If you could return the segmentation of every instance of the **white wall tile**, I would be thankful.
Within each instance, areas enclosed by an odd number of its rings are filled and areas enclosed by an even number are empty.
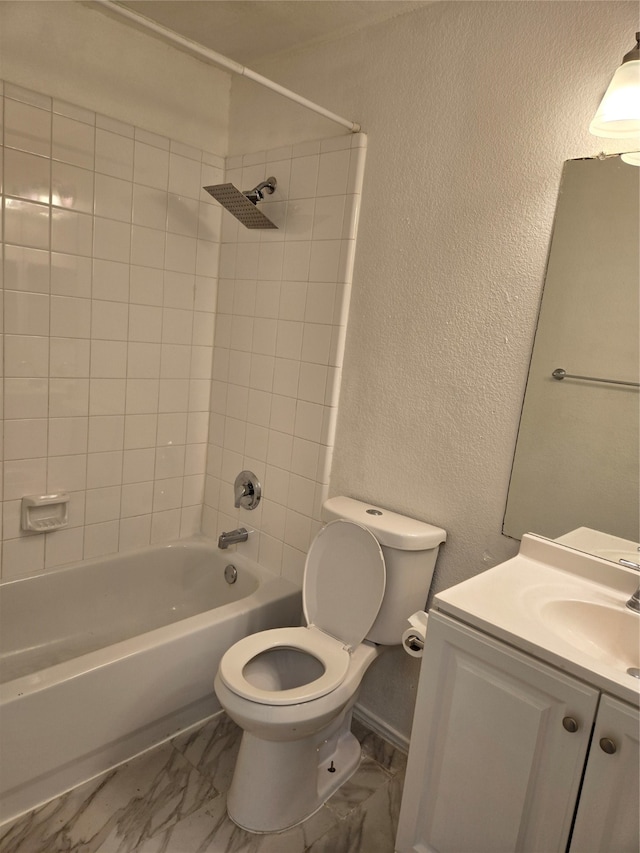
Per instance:
[[[50,377],[88,377],[90,366],[90,340],[62,337],[55,338],[50,338]]]
[[[49,376],[49,339],[45,337],[15,335],[5,334],[4,339],[4,367],[5,377],[38,377],[43,378]]]
[[[89,418],[88,449],[88,453],[94,453],[106,451],[122,450],[124,446],[124,416],[94,416]]]
[[[169,152],[136,140],[135,149],[134,182],[164,191],[168,190],[169,168]]]
[[[24,536],[20,538],[8,540],[3,543],[3,578],[9,579],[26,576],[40,572],[44,569],[44,536]]]
[[[4,192],[8,195],[48,204],[50,200],[51,172],[51,165],[48,157],[43,157],[25,152],[6,148],[4,154]]]
[[[66,529],[47,534],[45,542],[45,569],[53,568],[82,560],[84,544],[84,527],[72,529]]]
[[[99,128],[95,131],[95,168],[96,172],[131,181],[133,173],[133,142],[130,138]]]
[[[156,441],[158,425],[158,415],[154,414],[134,414],[125,416],[124,449],[129,449],[150,448],[156,446]]]
[[[179,509],[160,512],[154,512],[152,517],[151,536],[151,543],[156,543],[176,539],[180,534],[180,527],[181,513]]]
[[[314,155],[295,157],[292,161],[289,188],[289,199],[296,199],[314,197],[316,192],[320,159],[318,155]]]
[[[87,490],[86,494],[85,509],[85,524],[93,524],[114,520],[120,518],[120,510],[121,490],[121,486],[112,486],[104,488]]]
[[[133,187],[133,200],[132,219],[134,224],[161,230],[166,229],[167,219],[168,196],[166,190],[161,190],[135,183]]]
[[[52,335],[60,337],[81,338],[88,339],[91,334],[91,302],[87,299],[58,296],[52,296],[50,310],[50,331]]]
[[[151,514],[130,518],[124,518],[120,521],[119,538],[119,546],[120,550],[128,550],[143,547],[150,543],[151,527]]]
[[[118,548],[119,522],[115,521],[111,521],[100,524],[88,525],[85,527],[84,546],[84,559],[90,559],[117,552]]]
[[[89,214],[93,213],[94,193],[94,175],[92,171],[72,165],[54,161],[51,170],[51,202],[54,206],[81,211]]]
[[[73,454],[56,457],[49,457],[47,464],[47,489],[52,492],[60,490],[71,492],[85,490],[87,480],[87,454]]]
[[[122,485],[121,508],[121,514],[122,518],[127,518],[144,515],[151,513],[153,504],[153,482],[145,482]]]
[[[47,453],[47,419],[41,419],[19,420],[6,420],[4,427],[4,460],[27,459],[38,457],[45,457]]]
[[[165,231],[134,225],[131,231],[131,263],[142,266],[162,269],[164,265],[165,241]]]
[[[133,187],[132,182],[106,175],[95,174],[95,193],[94,212],[96,216],[114,219],[125,222],[131,222]]]
[[[86,452],[87,448],[88,426],[88,417],[71,417],[67,418],[50,418],[48,424],[48,456],[68,455],[81,452]]]
[[[22,377],[18,378],[6,377],[4,381],[4,419],[39,418],[47,417],[48,405],[48,383],[46,379]]]
[[[130,302],[141,305],[162,306],[163,302],[163,274],[161,270],[132,265],[130,269]]]
[[[127,343],[122,341],[98,340],[93,339],[91,343],[91,377],[102,378],[122,378],[126,376],[127,353]]]
[[[51,226],[51,247],[52,251],[86,256],[90,256],[92,252],[93,226],[93,220],[91,215],[55,207],[52,211]]]
[[[91,306],[91,338],[96,339],[102,339],[110,341],[126,341],[128,337],[128,316],[129,310],[128,305],[120,302],[103,301],[94,299]]]
[[[114,485],[119,485],[123,482],[127,482],[123,478],[123,452],[119,451],[89,453],[87,459],[87,480],[86,485],[88,489],[97,488]]]
[[[15,148],[48,157],[51,151],[51,112],[24,103],[6,98],[4,109],[4,145],[9,148]]]
[[[93,252],[95,257],[107,260],[125,262],[129,262],[131,246],[131,230],[127,223],[119,222],[115,220],[101,218],[96,216],[94,220],[94,231]]]
[[[119,414],[123,414],[125,410],[126,381],[122,379],[96,378],[91,378],[90,382],[89,415]]]
[[[95,127],[61,115],[54,114],[52,122],[52,155],[54,160],[58,160],[92,170],[94,166],[95,142]]]
[[[48,249],[50,244],[49,233],[50,214],[48,206],[31,202],[4,197],[4,238],[6,242],[26,246],[43,249]]]
[[[84,416],[88,415],[89,393],[89,381],[84,378],[51,378],[49,384],[49,417],[69,417]]]
[[[346,194],[348,190],[348,179],[351,154],[349,150],[344,150],[327,153],[323,153],[320,157],[317,186],[317,196],[334,196],[340,194]]]
[[[4,328],[6,334],[15,335],[47,335],[49,330],[49,309],[50,299],[48,295],[21,291],[14,291],[6,290],[4,294]]]
[[[128,345],[127,370],[127,378],[159,378],[160,374],[160,363],[161,345],[156,343],[148,343],[134,342],[130,341]]]
[[[36,494],[42,494],[46,492],[46,483],[47,461],[45,457],[41,458],[8,460],[4,462],[4,500],[11,500],[21,499],[23,495]]]
[[[128,379],[126,389],[126,408],[125,410],[127,415],[140,414],[152,414],[158,412],[159,389],[159,380],[155,379]]]
[[[129,289],[130,267],[127,263],[109,261],[100,259],[93,259],[93,266],[92,284],[91,295],[96,299],[110,301],[128,302],[129,298]]]
[[[49,254],[45,251],[17,246],[6,245],[4,249],[4,287],[8,290],[19,290],[32,292],[49,293],[50,287]]]
[[[158,307],[154,306],[131,304],[129,307],[129,339],[135,341],[153,343],[160,343],[162,339],[162,309]]]
[[[51,293],[56,295],[86,298],[91,298],[92,282],[92,265],[91,258],[83,256],[51,252]]]

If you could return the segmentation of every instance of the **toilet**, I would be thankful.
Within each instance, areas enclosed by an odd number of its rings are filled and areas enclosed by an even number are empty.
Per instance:
[[[350,731],[352,711],[364,673],[386,646],[399,645],[410,615],[425,606],[440,543],[446,540],[445,530],[344,496],[326,500],[321,513],[326,524],[312,542],[306,559],[303,586],[303,607],[307,625],[269,630],[247,636],[232,646],[223,656],[213,685],[223,710],[244,730],[227,801],[228,816],[241,828],[259,833],[284,831],[311,816],[356,771],[360,760],[360,745]]]

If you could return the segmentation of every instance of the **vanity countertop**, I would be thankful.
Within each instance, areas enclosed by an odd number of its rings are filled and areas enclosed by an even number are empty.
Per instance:
[[[633,570],[528,533],[523,537],[519,553],[516,557],[440,593],[435,597],[434,608],[497,638],[595,686],[603,691],[640,707],[640,680],[626,672],[629,667],[640,668],[640,615],[626,608],[626,602],[639,585],[640,574]]]

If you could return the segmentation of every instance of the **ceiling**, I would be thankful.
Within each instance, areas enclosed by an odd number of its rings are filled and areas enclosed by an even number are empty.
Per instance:
[[[353,32],[428,4],[435,0],[127,0],[121,4],[170,29],[251,68],[258,62],[270,56]]]

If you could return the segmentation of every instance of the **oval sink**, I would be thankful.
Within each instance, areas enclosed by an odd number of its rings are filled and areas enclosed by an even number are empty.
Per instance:
[[[629,610],[622,605],[614,607],[601,603],[576,600],[560,600],[548,602],[541,608],[540,616],[545,625],[564,641],[591,657],[617,669],[640,668],[640,615]]]

